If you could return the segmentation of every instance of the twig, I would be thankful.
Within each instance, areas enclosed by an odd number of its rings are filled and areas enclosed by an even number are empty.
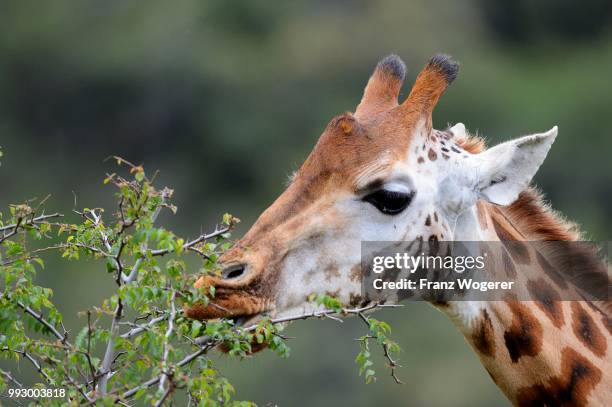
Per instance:
[[[80,385],[67,373],[65,375],[67,379],[79,392],[88,402],[91,402],[93,399],[87,395]]]
[[[88,326],[87,335],[87,351],[85,354],[91,374],[93,385],[94,390],[97,384],[96,370],[93,364],[90,356],[91,346],[91,335],[92,331],[91,320],[91,312],[88,308],[87,313],[87,322]]]
[[[37,320],[42,324],[48,329],[50,330],[52,334],[58,338],[63,344],[68,346],[68,347],[72,348],[72,346],[67,340],[67,331],[62,335],[55,327],[42,316],[42,312],[41,315],[28,306],[25,305],[19,301],[17,301],[17,305]]]
[[[170,339],[173,333],[174,329],[174,320],[176,316],[176,306],[175,302],[176,298],[176,290],[173,289],[171,296],[171,310],[168,323],[168,327],[165,334],[165,338],[164,345],[163,354],[161,362],[162,366],[162,373],[160,374],[159,391],[163,390],[166,382],[170,373],[167,369],[167,360],[169,355],[170,347]],[[171,383],[168,388],[169,390],[173,387]]]
[[[23,220],[24,219],[20,217],[19,219],[18,217],[17,223],[13,225],[9,225],[13,228],[12,229],[9,233],[5,234],[1,237],[0,238],[0,243],[13,236],[16,235]]]
[[[112,247],[105,232],[103,230],[103,225],[101,221],[101,215],[97,215],[93,209],[89,211],[92,214],[94,226],[100,228],[99,232],[102,239],[104,245],[108,253],[107,257],[112,258],[117,268],[118,272],[118,279],[121,274],[123,270],[123,266],[120,260],[120,258],[124,243],[122,239],[118,250],[116,255],[112,255]],[[118,280],[116,284],[121,284]]]
[[[391,372],[391,375],[394,380],[397,384],[403,384],[403,383],[396,374],[396,369],[397,367],[401,367],[391,356],[387,344],[383,344],[384,357],[388,360]]]
[[[54,218],[63,217],[64,214],[54,213],[47,215],[42,215],[23,222],[23,219],[19,220],[16,224],[7,225],[0,227],[0,232],[8,230],[17,228],[23,225],[32,225],[37,223],[41,223],[47,219]]]
[[[64,249],[69,247],[74,246],[88,250],[92,252],[112,259],[116,257],[109,253],[105,252],[105,251],[95,247],[81,243],[67,244],[69,243],[61,243],[59,244],[33,250],[30,253],[34,254],[57,249]],[[0,266],[6,266],[14,263],[21,260],[24,261],[31,260],[39,257],[37,256],[28,256],[24,257],[19,257],[8,260],[0,264]]]
[[[229,231],[231,227],[223,227],[225,228],[217,229],[213,232],[209,234],[202,234],[197,238],[184,244],[182,247],[183,250],[190,250],[195,249],[192,247],[199,243],[221,235]],[[173,252],[175,249],[167,249],[152,250],[151,253],[152,256],[162,256],[169,253]],[[194,250],[200,253],[202,251]]]
[[[151,327],[163,321],[168,318],[168,315],[162,315],[162,316],[154,318],[147,323],[142,325],[134,324],[136,327],[125,333],[121,335],[121,338],[127,339],[137,335],[147,330]]]
[[[128,284],[135,280],[137,276],[140,265],[144,257],[139,257],[136,261],[131,270],[129,275],[125,276],[125,274],[121,273],[121,280],[124,284]],[[161,194],[162,201],[155,210],[155,211],[152,215],[151,219],[151,223],[155,222],[162,208],[165,203],[165,201],[169,196],[171,192],[166,189],[164,189]],[[144,251],[146,251],[146,245]]]
[[[114,365],[121,356],[126,354],[128,352],[124,351],[119,351],[115,356],[111,364],[111,366]]]
[[[115,309],[113,318],[111,325],[109,336],[101,368],[102,375],[99,382],[98,387],[101,394],[106,395],[108,382],[111,376],[111,368],[114,357],[114,339],[118,334],[120,325],[119,324],[120,319],[122,318],[123,306],[121,299],[119,297],[117,306]]]
[[[42,367],[38,361],[32,357],[29,353],[24,350],[19,351],[21,350],[10,349],[6,347],[1,349],[3,350],[1,351],[12,351],[12,352],[20,354],[30,361],[37,371],[47,382],[47,383],[52,384],[52,380],[51,379],[42,369]]]
[[[162,397],[156,402],[154,406],[157,407],[158,407],[162,406],[164,402],[169,396],[173,390],[173,386],[171,383],[165,391]],[[160,383],[161,385],[161,380]]]
[[[0,369],[0,375],[4,376],[5,377],[7,381],[14,383],[17,387],[22,388],[23,386],[21,383],[14,378],[12,377],[11,373],[2,369]]]
[[[333,320],[340,323],[341,323],[345,322],[340,318],[333,316],[330,314],[325,314],[324,316],[329,319]]]

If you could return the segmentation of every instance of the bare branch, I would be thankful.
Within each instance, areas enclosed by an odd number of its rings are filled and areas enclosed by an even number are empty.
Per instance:
[[[33,317],[51,331],[51,333],[55,336],[64,344],[71,348],[72,346],[67,340],[67,331],[62,334],[49,322],[42,316],[42,313],[38,313],[28,306],[25,305],[19,301],[17,301],[17,305],[21,308],[27,313]]]
[[[101,368],[102,375],[98,386],[100,393],[104,395],[107,393],[107,389],[108,381],[111,376],[111,368],[114,357],[114,339],[118,334],[120,325],[119,324],[120,319],[122,318],[123,306],[121,299],[119,297],[117,306],[115,309],[113,318],[111,325],[109,336]]]
[[[171,384],[165,391],[162,397],[156,402],[154,406],[157,407],[158,407],[162,406],[165,401],[169,396],[173,390],[173,385]],[[161,380],[160,383],[161,385]]]
[[[176,306],[175,302],[176,298],[176,290],[173,289],[171,296],[171,310],[168,322],[168,327],[165,334],[165,338],[164,345],[163,354],[161,362],[162,366],[162,373],[160,376],[159,389],[163,390],[168,377],[170,373],[167,368],[167,362],[169,354],[170,346],[170,339],[173,333],[174,329],[174,320],[176,316]],[[173,387],[170,383],[169,389]]]
[[[0,375],[4,376],[5,377],[7,381],[14,383],[17,387],[22,388],[23,386],[21,383],[14,378],[12,377],[11,373],[2,369],[0,369]]]
[[[183,250],[189,250],[194,249],[194,246],[203,241],[209,240],[210,239],[221,235],[228,232],[230,229],[230,227],[226,227],[219,229],[217,229],[213,232],[209,234],[202,234],[197,238],[193,240],[186,243],[182,246]],[[173,249],[160,249],[151,251],[151,255],[156,256],[162,256],[166,254],[170,253],[174,251]],[[200,253],[202,251],[194,250]]]
[[[92,398],[88,396],[79,384],[75,382],[75,381],[70,375],[66,373],[66,375],[65,375],[67,379],[79,392],[88,402],[92,402]]]
[[[93,364],[91,357],[91,336],[92,332],[91,317],[91,311],[87,309],[87,351],[85,354],[88,364],[90,371],[93,384],[93,388],[95,389],[97,383],[96,370]]]
[[[131,323],[129,324],[136,326],[129,331],[121,335],[121,338],[128,339],[137,335],[147,330],[151,327],[163,321],[168,318],[168,315],[163,315],[152,319],[148,323],[140,325]]]
[[[12,230],[1,237],[0,238],[0,243],[1,243],[6,240],[15,235],[16,235],[23,221],[23,218],[19,217],[21,218],[18,218],[17,223],[13,225],[9,225],[12,227]]]
[[[23,356],[30,361],[35,368],[38,373],[46,380],[48,384],[52,384],[52,380],[51,379],[42,369],[42,367],[40,363],[33,357],[27,352],[24,350],[19,351],[21,350],[10,349],[6,347],[1,349],[3,350],[1,351],[8,351],[13,352],[19,354]]]
[[[7,225],[0,227],[0,232],[3,232],[7,230],[18,228],[24,225],[32,225],[42,223],[48,219],[61,217],[65,216],[62,214],[54,213],[47,215],[42,215],[33,218],[24,222],[23,219],[14,224]]]

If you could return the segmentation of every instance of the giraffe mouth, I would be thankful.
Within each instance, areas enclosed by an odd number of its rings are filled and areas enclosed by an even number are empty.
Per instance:
[[[230,318],[233,322],[235,327],[249,328],[250,327],[256,324],[262,319],[261,314],[254,314],[250,315],[243,315]]]
[[[233,321],[234,326],[243,328],[244,329],[252,329],[259,323],[266,318],[273,318],[273,311],[274,307],[269,308],[265,308],[259,312],[254,313],[237,315],[229,317],[227,318]]]

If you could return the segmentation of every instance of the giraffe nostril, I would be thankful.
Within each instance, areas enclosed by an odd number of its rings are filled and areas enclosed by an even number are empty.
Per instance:
[[[238,265],[229,266],[222,271],[221,276],[224,280],[229,280],[236,279],[244,275],[246,268],[246,266],[242,264]]]

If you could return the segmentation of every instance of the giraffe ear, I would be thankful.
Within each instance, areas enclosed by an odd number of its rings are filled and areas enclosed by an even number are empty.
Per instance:
[[[498,205],[508,205],[515,201],[520,193],[526,189],[546,157],[549,150],[557,135],[558,130],[556,125],[548,132],[526,136],[497,145],[477,155],[479,161],[476,168],[477,172],[477,190],[481,198]]]

